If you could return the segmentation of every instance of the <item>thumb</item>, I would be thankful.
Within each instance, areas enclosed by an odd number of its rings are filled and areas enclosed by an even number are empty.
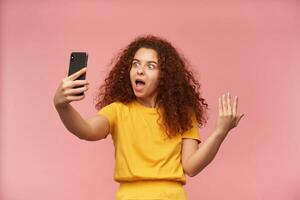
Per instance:
[[[239,122],[242,118],[244,116],[244,112],[243,114],[239,116],[236,122],[236,126],[237,126]]]

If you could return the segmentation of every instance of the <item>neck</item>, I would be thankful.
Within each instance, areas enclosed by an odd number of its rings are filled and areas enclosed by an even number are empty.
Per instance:
[[[138,102],[146,107],[155,108],[156,107],[155,103],[155,99],[154,98],[152,99],[148,99],[136,98],[136,99]]]

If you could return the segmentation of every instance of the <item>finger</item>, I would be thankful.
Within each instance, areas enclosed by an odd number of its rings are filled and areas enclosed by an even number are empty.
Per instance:
[[[86,86],[83,87],[71,89],[66,90],[64,94],[70,96],[74,95],[79,94],[88,90],[88,87]]]
[[[89,82],[86,80],[74,80],[72,84],[72,87],[77,86],[82,86],[89,85]]]
[[[229,92],[227,92],[227,104],[228,114],[232,114],[231,103],[231,96]]]
[[[236,113],[238,110],[238,99],[237,97],[236,104]]]
[[[225,94],[223,94],[222,97],[222,104],[223,110],[223,114],[227,114],[227,110],[226,101]]]
[[[223,115],[223,109],[222,104],[222,100],[219,96],[218,101],[219,115]]]
[[[233,115],[236,116],[237,112],[237,104],[238,98],[239,97],[235,96],[233,104]]]
[[[243,113],[238,119],[236,123],[236,127],[237,126],[239,122],[242,118],[244,115]]]
[[[69,80],[74,80],[78,78],[80,76],[86,72],[86,67],[85,67],[80,70],[67,77]]]
[[[73,101],[77,101],[81,100],[85,98],[85,97],[84,93],[83,95],[77,96],[78,95],[74,96],[68,96],[67,99],[69,102]]]
[[[65,82],[64,80],[63,88],[66,89],[77,87],[86,86],[84,85],[89,85],[89,83],[85,80],[76,80],[74,81],[70,80],[66,80]]]

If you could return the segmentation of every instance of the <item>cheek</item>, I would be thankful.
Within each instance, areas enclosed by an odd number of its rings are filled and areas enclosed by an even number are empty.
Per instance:
[[[159,75],[160,74],[156,73],[152,75],[151,78],[151,84],[154,88],[155,87],[158,85],[159,78]]]

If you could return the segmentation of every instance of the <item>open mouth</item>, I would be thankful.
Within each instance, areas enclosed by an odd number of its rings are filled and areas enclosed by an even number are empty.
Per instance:
[[[137,80],[135,81],[136,85],[145,85],[145,82],[141,80]]]
[[[145,85],[145,81],[138,79],[136,81],[135,79],[135,84],[138,85]]]
[[[144,89],[145,83],[143,80],[137,79],[135,82],[135,89],[136,91],[140,91]]]

